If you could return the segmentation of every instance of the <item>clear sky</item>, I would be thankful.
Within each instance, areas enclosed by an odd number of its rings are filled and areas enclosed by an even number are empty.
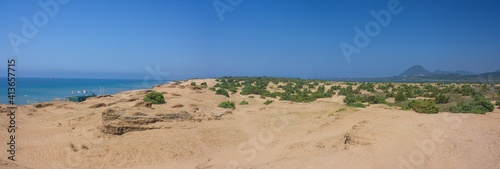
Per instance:
[[[141,78],[147,76],[158,67],[163,76],[174,79],[181,78],[231,76],[278,76],[312,78],[379,77],[396,75],[414,65],[421,65],[430,70],[464,70],[477,73],[500,70],[500,1],[494,0],[371,0],[242,0],[238,5],[238,0],[84,0],[73,0],[66,3],[53,0],[28,1],[12,0],[1,0],[0,5],[0,57],[17,59],[18,76],[33,77]],[[376,22],[380,28],[372,27],[369,45],[356,46],[355,39],[358,35],[354,28],[358,27],[366,34],[365,26]],[[388,3],[400,12],[390,13],[391,19],[384,27],[370,12],[389,11]],[[339,45],[343,42],[357,48],[360,53],[351,53],[349,62]],[[38,2],[57,2],[57,9],[50,5],[47,11]],[[0,67],[6,75],[6,61]],[[34,33],[27,24],[24,20],[38,30]],[[394,6],[398,1],[400,6]]]

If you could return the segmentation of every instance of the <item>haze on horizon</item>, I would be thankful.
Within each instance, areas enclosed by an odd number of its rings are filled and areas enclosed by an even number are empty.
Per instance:
[[[166,79],[229,76],[269,76],[315,78],[382,77],[397,75],[413,65],[421,65],[432,72],[437,69],[450,71],[463,70],[475,73],[491,72],[500,69],[500,32],[500,2],[492,0],[478,1],[466,0],[444,1],[418,0],[393,0],[373,1],[351,0],[332,1],[324,0],[311,1],[303,0],[292,1],[282,0],[267,1],[261,0],[239,0],[234,1],[220,0],[120,1],[116,0],[98,1],[70,1],[64,5],[63,0],[16,1],[0,1],[0,54],[4,59],[17,58],[18,77],[134,78],[142,78],[154,72]],[[339,46],[344,43],[356,47],[359,51],[347,57]],[[38,31],[29,33],[30,38],[22,34],[27,24],[32,24]],[[25,43],[12,44],[13,34],[26,39]],[[365,27],[371,24],[370,31],[377,31],[373,23],[379,24],[379,32],[367,33]],[[360,36],[367,36],[370,42],[355,41]],[[47,10],[43,4],[57,4],[57,8],[51,7]],[[379,15],[389,10],[390,19]],[[0,64],[2,70],[6,71],[7,63]],[[356,26],[367,35],[359,35]],[[372,12],[383,17],[377,19]]]

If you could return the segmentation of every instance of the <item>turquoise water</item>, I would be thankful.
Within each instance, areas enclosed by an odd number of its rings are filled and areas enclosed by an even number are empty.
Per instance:
[[[64,79],[56,78],[52,79],[48,78],[16,78],[16,94],[15,101],[16,105],[22,105],[31,102],[38,102],[51,101],[57,98],[63,99],[67,96],[87,95],[93,92],[97,95],[108,94],[115,94],[123,91],[139,89],[148,89],[155,85],[167,83],[169,80],[160,81],[156,80],[153,81],[137,80],[97,79]],[[5,81],[0,83],[0,104],[7,104],[9,100],[7,93],[8,87],[7,78],[1,78]],[[85,90],[89,92],[86,94],[82,93]],[[75,94],[71,94],[73,90]]]

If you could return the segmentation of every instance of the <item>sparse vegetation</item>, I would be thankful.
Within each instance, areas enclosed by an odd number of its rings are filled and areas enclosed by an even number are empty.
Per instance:
[[[474,97],[474,101],[470,102],[462,102],[458,104],[458,105],[451,108],[450,109],[451,112],[458,113],[469,113],[480,114],[484,114],[487,112],[491,112],[494,110],[494,106],[491,102],[491,101],[485,98],[484,96],[480,95],[475,95]]]
[[[150,92],[146,94],[146,95],[143,99],[144,102],[151,102],[153,104],[162,104],[166,103],[164,97],[162,93],[153,91],[154,92]]]
[[[274,102],[271,100],[267,100],[263,103],[266,105],[268,105],[272,103]]]
[[[342,112],[348,110],[345,108],[341,108],[339,109],[338,109],[334,112]]]
[[[206,82],[203,82],[199,85],[207,87],[208,86]]]
[[[349,106],[356,107],[364,107],[370,104],[386,104],[399,107],[403,109],[411,109],[420,113],[436,113],[441,110],[445,111],[464,112],[472,111],[468,108],[472,105],[481,105],[482,108],[476,107],[473,112],[480,112],[491,110],[491,106],[485,100],[495,100],[500,88],[492,84],[475,84],[469,83],[465,84],[447,83],[393,83],[383,82],[379,83],[367,82],[332,82],[321,80],[305,80],[293,78],[250,77],[223,77],[216,80],[218,83],[209,89],[219,94],[229,97],[229,92],[235,94],[239,89],[241,95],[253,95],[247,98],[254,98],[254,95],[262,99],[271,98],[295,102],[311,102],[321,98],[330,98],[337,94],[345,96],[344,103]],[[478,101],[475,97],[477,95],[486,95],[488,99]],[[387,98],[394,98],[395,102],[388,103]],[[415,100],[416,97],[424,99]]]
[[[363,103],[357,102],[355,103],[351,103],[353,104],[347,105],[350,106],[360,108],[365,108],[366,107]]]
[[[435,114],[439,112],[439,107],[437,107],[434,101],[429,99],[424,99],[426,100],[413,100],[408,103],[407,108],[408,109],[412,109],[417,112],[419,113],[430,114]]]
[[[406,96],[403,92],[398,92],[396,96],[395,97],[395,101],[398,102],[407,101],[408,100]]]
[[[387,103],[386,101],[386,97],[380,95],[376,95],[374,96],[364,96],[363,101],[363,102],[367,102],[371,104],[383,104]]]
[[[443,94],[439,94],[441,95],[436,96],[435,101],[436,104],[445,104],[450,102],[450,97]]]
[[[220,88],[218,89],[217,89],[215,94],[219,95],[223,95],[227,97],[229,97],[229,94],[227,90],[225,89]]]
[[[235,104],[234,102],[226,101],[225,102],[221,102],[218,106],[218,107],[225,108],[235,109],[236,107],[235,108]]]
[[[193,81],[193,83],[192,81],[190,85],[192,86],[196,86],[196,82]]]
[[[249,102],[248,102],[244,100],[240,102],[239,105],[249,105]]]
[[[356,96],[352,94],[348,94],[344,99],[343,102],[348,106],[356,107],[361,108],[365,108],[366,106],[361,102],[361,98]]]

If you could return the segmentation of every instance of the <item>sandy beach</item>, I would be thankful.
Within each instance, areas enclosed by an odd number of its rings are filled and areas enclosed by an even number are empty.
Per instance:
[[[406,111],[380,104],[373,104],[366,108],[355,108],[344,105],[342,101],[344,96],[335,95],[331,98],[323,98],[310,103],[294,103],[271,98],[262,99],[257,96],[251,98],[237,93],[228,98],[207,89],[190,86],[193,81],[197,83],[207,82],[208,86],[212,86],[216,83],[215,79],[196,79],[156,86],[150,90],[163,93],[167,104],[155,105],[148,105],[141,100],[149,90],[138,90],[119,93],[114,95],[95,97],[79,103],[65,101],[49,102],[17,107],[16,152],[16,162],[7,160],[8,127],[9,121],[0,120],[0,141],[2,145],[0,168],[128,168],[132,169],[149,168],[214,169],[224,168],[269,169],[291,168],[304,169],[334,168],[339,169],[357,168],[452,169],[462,168],[491,169],[500,167],[500,108],[484,115],[447,113],[429,114],[420,114],[410,110]],[[232,101],[238,103],[244,100],[248,101],[250,105],[237,105],[236,109],[224,109],[216,106],[223,101]],[[2,119],[6,119],[7,105],[1,105]],[[273,100],[272,104],[267,105],[261,104],[268,99]]]

